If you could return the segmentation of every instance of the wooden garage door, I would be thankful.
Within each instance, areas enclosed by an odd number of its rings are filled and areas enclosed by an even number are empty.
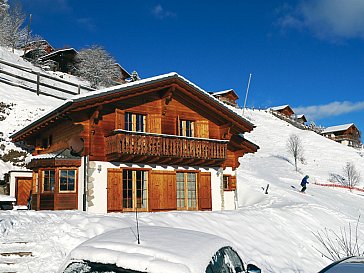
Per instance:
[[[122,170],[120,169],[108,169],[107,182],[107,211],[109,212],[122,211]]]
[[[16,193],[17,205],[27,205],[27,201],[32,187],[32,177],[20,177],[16,178]]]

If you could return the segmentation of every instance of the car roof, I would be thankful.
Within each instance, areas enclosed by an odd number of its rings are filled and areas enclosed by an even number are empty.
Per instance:
[[[137,241],[136,228],[132,227],[114,230],[105,233],[90,239],[74,249],[69,255],[69,259],[78,260],[85,260],[102,263],[115,264],[119,267],[145,272],[176,272],[190,273],[205,272],[206,268],[214,254],[222,247],[231,246],[231,242],[215,235],[189,230],[165,227],[149,226],[143,226],[139,228],[140,240],[140,245]]]
[[[348,257],[341,260],[335,262],[329,265],[320,271],[319,273],[325,273],[323,272],[332,273],[360,273],[364,272],[364,256],[354,256],[352,257]]]

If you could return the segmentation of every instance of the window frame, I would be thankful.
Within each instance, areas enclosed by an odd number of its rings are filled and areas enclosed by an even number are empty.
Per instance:
[[[198,176],[199,171],[184,171],[180,170],[182,171],[176,171],[176,204],[177,210],[188,210],[193,211],[198,210],[199,206],[199,199],[198,182],[199,174]],[[189,207],[188,205],[189,201],[189,197],[188,195],[189,191],[188,186],[188,174],[192,174],[191,173],[195,174],[195,201],[195,207]],[[184,184],[184,188],[183,190],[184,194],[183,199],[179,198],[178,197],[178,182],[177,175],[182,173],[184,176],[183,180]],[[184,206],[179,206],[178,201],[179,199],[184,200]]]
[[[224,173],[223,178],[223,190],[226,191],[231,191],[232,189],[231,190],[232,176],[230,175],[225,175]],[[227,182],[227,186],[225,188],[225,183]],[[227,181],[226,180],[224,179],[227,179]]]
[[[147,114],[139,112],[127,112],[127,110],[124,114],[124,128],[126,131],[137,132],[147,132]],[[142,119],[142,130],[137,130],[137,125],[138,117],[141,117]],[[131,121],[129,121],[128,117],[131,117]],[[129,126],[131,123],[131,131],[129,128],[130,126]]]
[[[58,179],[57,177],[58,185],[58,193],[73,193],[77,192],[78,176],[78,172],[76,168],[59,168],[58,171]],[[63,171],[74,171],[74,189],[72,190],[61,190],[61,172]]]
[[[131,212],[138,211],[143,211],[147,212],[149,208],[149,192],[150,170],[152,169],[144,168],[121,168],[122,176],[121,186],[122,208],[123,211]],[[124,206],[124,171],[132,171],[132,207],[130,208]],[[146,196],[140,200],[145,200],[146,204],[147,205],[143,208],[144,207],[137,207],[138,203],[137,202],[137,191],[136,186],[137,188],[136,173],[137,171],[144,172],[145,176],[144,177],[146,189],[142,191],[146,191]]]
[[[56,169],[52,168],[45,168],[47,169],[42,169],[42,185],[41,183],[42,188],[41,192],[44,193],[53,193],[54,195],[56,188]],[[49,172],[53,171],[54,174],[53,179],[54,179],[53,184],[53,190],[45,190],[45,173],[46,171]],[[49,183],[49,187],[51,188],[52,183]]]
[[[178,130],[177,135],[187,137],[195,137],[196,135],[196,121],[191,119],[178,118],[178,122],[177,129]],[[189,131],[189,135],[188,133]],[[190,126],[187,126],[188,125]]]

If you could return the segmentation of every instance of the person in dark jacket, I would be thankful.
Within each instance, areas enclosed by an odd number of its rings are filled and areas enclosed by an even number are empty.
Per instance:
[[[305,176],[302,180],[300,185],[302,186],[301,192],[304,193],[305,193],[306,188],[306,184],[310,183],[307,181],[309,177],[310,176],[306,175]]]

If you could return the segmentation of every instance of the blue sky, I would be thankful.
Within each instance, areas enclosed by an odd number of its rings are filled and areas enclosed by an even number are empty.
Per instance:
[[[240,97],[238,103],[243,106],[249,73],[252,77],[247,104],[248,107],[263,108],[287,104],[294,108],[298,114],[302,113],[319,125],[328,126],[354,122],[360,130],[364,130],[364,0],[293,0],[289,1],[277,0],[227,0],[223,1],[203,0],[165,1],[143,0],[123,1],[111,0],[107,1],[79,0],[22,0],[23,10],[33,15],[32,30],[46,39],[56,48],[73,47],[78,50],[93,45],[101,45],[130,73],[135,70],[144,78],[174,71],[185,77],[207,91],[218,91],[233,88]]]

